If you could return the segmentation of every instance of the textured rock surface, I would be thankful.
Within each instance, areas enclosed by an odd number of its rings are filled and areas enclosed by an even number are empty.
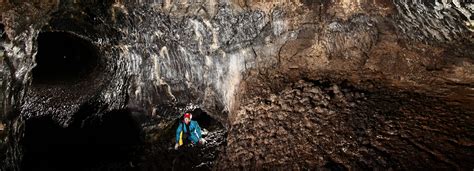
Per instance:
[[[313,168],[317,167],[362,169],[369,168],[387,168],[402,169],[429,168],[472,169],[473,145],[474,68],[472,4],[456,0],[407,1],[369,0],[354,1],[342,0],[330,1],[290,0],[284,1],[240,0],[217,1],[213,0],[181,1],[166,0],[125,2],[121,1],[53,1],[44,2],[0,1],[2,37],[0,41],[2,96],[2,116],[6,123],[8,138],[4,166],[8,170],[20,169],[25,154],[23,146],[27,121],[43,117],[66,129],[87,129],[83,125],[110,115],[111,111],[126,109],[140,125],[147,143],[160,142],[158,146],[144,146],[149,158],[166,155],[170,129],[182,112],[200,108],[228,130],[227,143],[217,162],[217,169],[258,168]],[[52,59],[41,55],[40,35],[51,35],[59,33],[75,42],[82,42],[86,50],[97,56],[96,63],[72,66],[80,68],[90,68],[75,79],[45,81],[35,76],[39,58]],[[221,128],[215,131],[217,142],[208,148],[211,154],[217,154],[225,136]],[[138,160],[143,168],[173,168],[151,164],[158,161]],[[45,54],[62,55],[67,51],[49,51]],[[214,161],[199,161],[205,163],[206,168],[214,166]],[[53,59],[56,63],[72,64],[67,60]],[[78,53],[79,58],[63,57],[81,60],[85,58]],[[70,70],[57,68],[60,74]],[[196,167],[196,160],[189,164]],[[215,156],[205,159],[215,160]]]
[[[226,156],[219,163],[218,169],[241,168],[251,168],[262,169],[266,168],[301,169],[307,168],[350,169],[362,170],[370,168],[393,169],[397,170],[419,168],[468,169],[474,166],[469,162],[473,160],[471,145],[473,134],[469,130],[473,127],[469,123],[473,114],[472,110],[454,101],[450,101],[434,96],[403,90],[389,89],[372,82],[361,82],[355,87],[346,81],[325,80],[311,81],[306,80],[292,81],[275,78],[273,83],[256,89],[249,88],[245,96],[235,122],[229,131],[227,150],[222,156]]]

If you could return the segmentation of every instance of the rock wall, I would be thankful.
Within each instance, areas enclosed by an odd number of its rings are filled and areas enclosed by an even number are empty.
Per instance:
[[[384,1],[359,3],[342,1],[333,3],[305,3],[311,12],[301,18],[303,24],[294,27],[299,28],[296,37],[285,42],[278,51],[278,64],[273,67],[256,68],[245,75],[237,97],[240,103],[231,119],[226,151],[218,164],[218,169],[244,168],[267,169],[301,169],[316,168],[365,170],[370,168],[391,169],[439,168],[470,169],[473,151],[469,149],[473,140],[470,131],[473,99],[472,82],[472,53],[466,45],[472,44],[472,36],[462,12],[456,11],[459,2],[394,2]]]
[[[261,86],[257,88],[247,85],[247,92],[243,95],[237,118],[230,128],[226,150],[218,164],[217,170],[223,170],[239,168],[300,170],[314,168],[325,168],[333,170],[363,170],[372,168],[401,170],[418,168],[423,169],[468,169],[472,167],[469,161],[473,161],[470,138],[473,134],[469,130],[472,113],[470,108],[457,102],[429,94],[413,92],[409,89],[394,89],[369,80],[360,80],[356,85],[349,80],[340,80],[340,76],[329,74],[333,80],[326,80],[327,76],[317,79],[305,77],[297,82],[280,77],[271,77],[274,81],[270,83],[265,79],[255,79]]]
[[[64,128],[73,128],[94,118],[100,118],[115,110],[130,109],[145,130],[155,130],[144,134],[160,134],[173,125],[182,112],[201,108],[229,130],[226,150],[221,153],[216,169],[258,168],[311,168],[318,167],[341,168],[380,168],[411,169],[422,167],[472,169],[472,122],[473,86],[474,78],[473,61],[472,4],[455,0],[409,1],[368,0],[352,1],[343,0],[329,1],[289,0],[272,2],[260,0],[209,0],[65,1],[53,0],[47,2],[31,1],[0,1],[2,36],[1,82],[5,86],[2,115],[7,124],[8,138],[5,165],[9,169],[20,169],[23,156],[22,145],[18,143],[24,139],[25,121],[36,118],[49,118]],[[65,51],[43,50],[39,37],[58,34],[80,44],[96,58],[80,65],[65,59],[82,60],[88,58],[79,53],[64,55]],[[90,69],[76,73],[80,77],[49,82],[34,76],[40,63],[38,59]],[[42,53],[65,58],[50,58]],[[59,74],[70,70],[57,68]]]

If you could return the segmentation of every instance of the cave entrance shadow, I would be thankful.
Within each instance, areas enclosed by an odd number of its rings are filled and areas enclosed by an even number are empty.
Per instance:
[[[193,118],[191,119],[197,121],[199,125],[201,128],[202,129],[204,128],[210,131],[213,131],[217,129],[222,129],[223,127],[223,125],[213,118],[206,113],[206,112],[199,108],[198,108],[191,111],[187,113],[191,113]],[[177,122],[174,128],[176,128],[177,127],[179,122]],[[182,115],[179,120],[183,120],[184,119]]]
[[[107,113],[101,116],[93,117],[82,121],[82,124],[71,124],[71,126],[64,128],[48,117],[34,118],[27,120],[25,126],[25,136],[22,142],[24,149],[24,159],[22,165],[22,170],[80,170],[97,169],[101,170],[116,169],[126,169],[132,167],[134,158],[138,153],[136,149],[141,145],[143,140],[140,127],[133,119],[128,110],[120,110]]]
[[[87,38],[71,32],[62,32],[57,31],[53,32],[40,32],[37,38],[38,50],[35,59],[36,65],[32,70],[32,80],[31,87],[28,91],[29,96],[38,96],[44,98],[51,98],[52,100],[48,102],[33,102],[36,103],[45,103],[43,104],[53,103],[54,106],[58,101],[62,104],[69,103],[84,103],[77,101],[88,96],[92,96],[97,93],[104,84],[108,84],[110,80],[108,71],[110,67],[106,62],[108,59],[104,58],[99,48],[95,45],[93,41]],[[36,98],[28,98],[31,100]]]
[[[69,32],[41,32],[38,36],[38,52],[35,57],[36,66],[32,69],[33,77],[33,84],[71,84],[80,81],[88,80],[99,67],[99,51],[90,41]]]

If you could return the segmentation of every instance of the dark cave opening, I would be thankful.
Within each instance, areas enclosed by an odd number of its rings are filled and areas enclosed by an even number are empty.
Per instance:
[[[143,144],[142,131],[138,124],[132,117],[129,111],[125,110],[119,110],[107,113],[101,116],[94,116],[70,125],[69,127],[63,128],[49,117],[33,118],[26,121],[25,126],[25,135],[22,143],[24,151],[24,159],[22,164],[23,170],[63,170],[104,169],[124,169],[132,166],[136,156],[138,156],[139,148]]]
[[[92,76],[99,67],[99,51],[91,42],[74,34],[67,32],[43,32],[38,35],[38,51],[35,60],[37,65],[33,70],[33,84],[58,84],[75,83],[79,81],[87,80]]]
[[[202,129],[203,128],[204,128],[210,131],[223,128],[223,125],[216,120],[210,116],[204,111],[200,108],[197,108],[189,112],[193,115],[193,120],[197,121]],[[180,119],[182,119],[181,117]]]

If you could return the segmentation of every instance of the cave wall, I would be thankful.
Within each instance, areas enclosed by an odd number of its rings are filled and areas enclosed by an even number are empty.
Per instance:
[[[355,81],[340,75],[325,73],[318,76],[303,76],[296,81],[286,77],[270,76],[271,83],[265,78],[250,76],[250,83],[243,83],[247,91],[241,95],[241,104],[229,132],[226,151],[218,163],[217,170],[223,170],[237,168],[298,170],[302,169],[319,168],[334,170],[364,170],[372,168],[401,170],[410,169],[454,169],[467,170],[472,167],[472,131],[471,116],[473,115],[472,108],[461,99],[451,100],[436,95],[416,92],[411,89],[401,89],[388,86],[373,79],[363,79],[359,78]],[[258,88],[252,87],[257,82]]]
[[[431,101],[423,101],[412,106],[414,111],[398,113],[396,121],[408,116],[414,117],[421,113],[440,113],[470,120],[474,77],[473,62],[472,4],[455,0],[409,1],[368,0],[354,1],[325,1],[291,0],[283,1],[235,0],[217,1],[213,0],[183,1],[162,0],[148,1],[52,1],[44,2],[2,1],[0,9],[5,32],[2,36],[1,82],[4,89],[2,115],[7,125],[9,138],[8,166],[16,166],[22,157],[22,148],[16,143],[22,139],[25,120],[38,117],[50,117],[64,128],[79,120],[117,109],[129,108],[138,110],[141,115],[157,120],[160,128],[165,129],[184,111],[201,108],[229,129],[228,146],[218,166],[224,169],[229,162],[236,162],[229,168],[278,166],[294,162],[287,157],[310,159],[293,167],[321,167],[329,163],[335,167],[363,167],[404,168],[408,161],[399,156],[412,153],[387,155],[382,159],[371,158],[364,153],[351,151],[366,148],[367,154],[393,153],[400,149],[424,151],[423,155],[432,155],[448,164],[439,168],[451,167],[464,168],[470,165],[459,165],[458,160],[472,161],[472,150],[468,150],[472,141],[472,123],[464,122],[456,127],[465,138],[458,138],[452,152],[461,153],[451,158],[443,157],[444,151],[430,151],[418,143],[428,140],[411,140],[412,136],[400,135],[397,140],[413,144],[408,148],[395,145],[387,150],[369,141],[378,135],[366,133],[369,127],[379,130],[378,126],[392,121],[384,115],[408,106],[403,103],[383,99],[398,99],[402,101],[415,98],[419,95],[403,95],[415,92],[426,98],[436,98],[433,103],[446,103],[446,110],[434,111],[430,109]],[[54,84],[35,84],[33,72],[38,49],[38,35],[42,33],[64,32],[97,48],[98,63],[90,79]],[[313,134],[324,123],[328,123],[321,135],[325,142],[314,137],[300,147],[283,153],[287,147],[273,146],[280,137],[259,140],[241,138],[267,126],[271,134],[282,126],[286,129],[299,130],[289,142],[296,143]],[[330,85],[341,86],[337,83],[346,80],[355,92],[372,91],[360,102],[345,93],[322,108],[316,108],[332,90],[313,82],[328,80]],[[315,95],[297,95],[287,98],[285,93],[298,89],[305,91],[300,85],[323,91]],[[314,105],[289,101],[290,109],[281,109],[290,98],[307,99]],[[392,103],[394,107],[371,112],[366,110]],[[267,113],[275,113],[290,119],[276,120],[272,117],[267,118]],[[313,158],[308,154],[302,152],[316,150],[323,158]],[[396,122],[411,129],[420,123],[413,122]],[[350,124],[349,119],[362,120],[355,123],[369,123],[364,127]],[[361,161],[351,163],[348,155],[359,156]],[[434,120],[446,121],[450,118],[435,114]],[[372,122],[374,115],[383,115],[381,122]],[[429,130],[408,132],[418,135],[433,132]],[[378,86],[367,86],[360,80],[369,80]],[[439,127],[444,128],[453,122],[439,122]],[[78,112],[84,108],[92,108],[85,115]],[[350,151],[334,152],[337,148],[346,149],[351,146]],[[351,141],[353,136],[361,136],[363,140]],[[332,135],[338,131],[346,132],[344,136]],[[298,122],[309,122],[309,127],[305,128]],[[450,134],[459,133],[453,130],[441,133]],[[281,136],[294,133],[284,130]],[[256,153],[270,148],[269,153]],[[419,166],[428,166],[434,159]],[[254,158],[240,158],[241,154]],[[381,128],[380,133],[390,132]],[[387,163],[391,158],[397,161]],[[395,143],[388,140],[385,144]],[[435,149],[439,146],[428,146]]]
[[[401,170],[422,168],[467,170],[471,168],[472,154],[472,119],[473,91],[472,52],[468,46],[472,45],[472,33],[467,23],[471,22],[463,13],[455,10],[459,6],[458,2],[430,2],[374,1],[358,3],[354,1],[342,1],[331,3],[306,3],[310,12],[303,16],[300,24],[292,23],[298,30],[297,38],[286,41],[278,51],[278,65],[253,69],[244,78],[237,96],[239,105],[231,117],[227,148],[217,167],[220,170],[240,168],[296,170],[314,168],[324,168],[334,170],[364,170],[372,168]]]

